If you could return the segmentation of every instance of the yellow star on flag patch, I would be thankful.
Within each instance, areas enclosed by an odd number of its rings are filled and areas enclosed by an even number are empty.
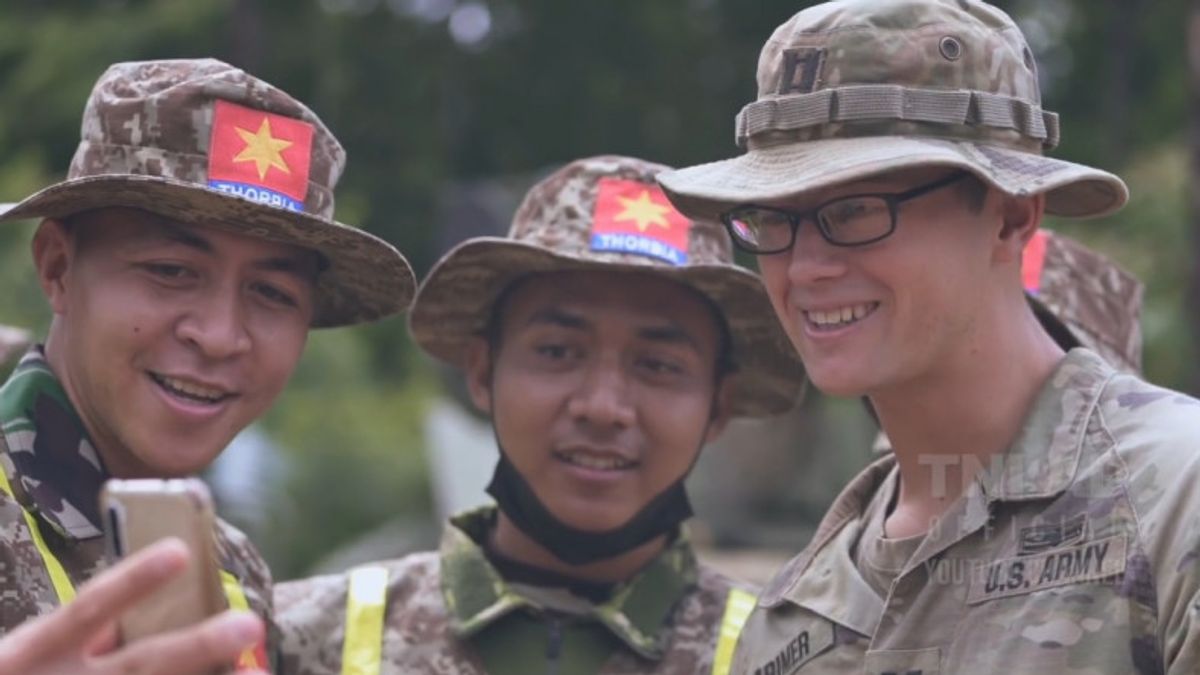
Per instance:
[[[273,137],[271,132],[270,121],[264,117],[257,132],[253,133],[240,127],[235,127],[236,132],[246,144],[244,148],[232,161],[236,162],[254,162],[260,179],[264,179],[269,168],[273,167],[285,173],[290,173],[290,169],[280,153],[294,144],[290,141]]]
[[[666,216],[672,210],[669,206],[659,203],[652,199],[648,190],[642,190],[641,194],[635,199],[618,196],[617,198],[624,210],[614,216],[614,222],[633,221],[640,231],[644,232],[652,225],[669,229],[670,224]]]

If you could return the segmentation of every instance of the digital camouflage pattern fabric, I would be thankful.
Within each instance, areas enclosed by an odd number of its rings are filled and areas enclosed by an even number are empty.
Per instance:
[[[107,474],[66,394],[51,371],[39,346],[29,351],[0,390],[0,466],[15,494],[10,496],[0,491],[0,636],[29,619],[51,612],[60,602],[23,514],[31,512],[47,545],[77,588],[105,567],[107,555],[98,508],[99,493]],[[222,568],[240,581],[251,610],[265,619],[269,628],[267,654],[275,655],[279,636],[270,621],[272,613],[271,576],[267,565],[242,533],[220,520],[215,537]]]
[[[567,675],[594,673],[605,675],[645,673],[691,675],[710,672],[718,631],[732,582],[697,562],[689,542],[682,535],[634,579],[615,588],[609,600],[596,604],[561,589],[505,582],[479,544],[497,515],[493,506],[454,517],[445,529],[440,551],[417,554],[383,564],[388,570],[387,611],[384,630],[383,674],[500,675],[552,672]],[[281,673],[288,675],[340,675],[347,594],[347,575],[331,575],[276,585],[276,611],[284,637]]]
[[[734,659],[733,672],[748,675],[782,675],[796,673],[1092,673],[1185,674],[1200,671],[1200,520],[1194,517],[1200,507],[1199,401],[1120,372],[1086,349],[1071,350],[1045,385],[1013,445],[993,461],[926,536],[883,598],[864,579],[853,562],[868,509],[875,496],[893,494],[899,480],[893,456],[883,457],[853,480],[828,511],[811,543],[765,589],[742,634]]]
[[[65,179],[0,212],[0,220],[66,216],[100,207],[121,206],[140,208],[187,223],[218,227],[245,235],[294,244],[317,251],[325,264],[317,282],[314,328],[372,321],[404,310],[411,300],[416,285],[410,266],[395,248],[373,235],[335,221],[333,190],[345,166],[346,154],[334,135],[308,107],[271,84],[213,58],[119,63],[108,68],[95,85],[84,110],[81,141]]]
[[[600,156],[573,161],[532,187],[517,210],[508,237],[481,237],[465,241],[444,256],[424,279],[409,316],[411,333],[424,351],[461,367],[468,342],[485,328],[496,300],[516,280],[536,273],[569,270],[612,270],[662,276],[691,287],[713,302],[728,324],[737,376],[731,402],[734,415],[769,415],[790,409],[801,395],[804,379],[802,366],[774,314],[757,275],[735,264],[729,236],[717,221],[688,221],[670,207],[654,182],[655,176],[668,167],[638,159],[618,156]],[[605,200],[607,190],[630,190]]]
[[[1077,217],[1101,215],[1119,209],[1127,199],[1126,185],[1113,174],[1042,155],[1056,145],[1060,130],[1057,115],[1042,109],[1034,57],[1017,25],[999,9],[978,0],[841,0],[808,7],[777,28],[762,50],[757,71],[758,99],[743,108],[736,121],[737,141],[747,152],[740,157],[664,173],[659,178],[668,196],[686,216],[711,219],[741,203],[767,203],[878,174],[922,165],[964,168],[1005,193],[1016,195],[1046,194],[1048,213]]]

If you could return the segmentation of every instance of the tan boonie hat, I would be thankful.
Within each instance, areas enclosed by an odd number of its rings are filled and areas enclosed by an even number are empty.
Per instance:
[[[921,166],[944,166],[965,169],[1007,194],[1019,196],[1045,193],[1047,213],[1078,218],[1114,212],[1128,199],[1123,181],[1104,171],[1042,156],[1059,142],[1058,116],[1042,109],[1035,60],[1019,28],[1004,12],[979,0],[844,0],[824,3],[799,12],[775,31],[761,52],[757,73],[758,97],[736,116],[736,139],[746,153],[737,158],[665,173],[658,179],[681,212],[696,218],[715,218],[738,204],[774,202],[877,174]]]
[[[1026,293],[1041,323],[1064,349],[1080,345],[1098,353],[1113,366],[1133,374],[1140,374],[1142,366],[1142,336],[1140,321],[1144,286],[1138,279],[1101,254],[1064,235],[1040,229],[1026,248],[1021,262]]]
[[[456,366],[463,366],[467,344],[484,331],[497,298],[515,281],[535,273],[596,270],[654,274],[685,284],[710,299],[723,313],[729,328],[737,376],[731,407],[736,415],[757,416],[786,411],[798,400],[804,381],[803,367],[776,319],[758,276],[734,264],[731,243],[725,230],[716,222],[690,221],[671,208],[654,181],[655,175],[668,167],[632,158],[604,156],[574,161],[531,188],[516,213],[507,237],[479,237],[462,242],[439,261],[422,283],[408,319],[416,343],[429,353]]]
[[[187,223],[217,227],[238,233],[316,250],[328,265],[318,276],[313,327],[326,327],[370,321],[405,310],[414,294],[415,280],[409,264],[394,247],[366,232],[334,221],[334,187],[345,166],[345,151],[330,131],[310,109],[278,88],[213,58],[122,63],[111,66],[98,80],[85,106],[81,140],[65,180],[42,190],[0,213],[0,221],[67,216],[96,208],[118,206],[138,208]]]

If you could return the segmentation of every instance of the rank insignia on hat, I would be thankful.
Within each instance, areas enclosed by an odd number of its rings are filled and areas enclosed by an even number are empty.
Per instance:
[[[824,64],[826,50],[815,48],[796,48],[783,51],[783,68],[777,93],[781,95],[794,94],[805,94],[812,93],[815,89]]]
[[[1038,229],[1026,245],[1022,259],[1022,278],[1024,289],[1028,292],[1035,295],[1040,291],[1041,281],[1045,260],[1047,241],[1047,234],[1043,231]]]
[[[660,259],[675,265],[687,264],[688,256],[688,244],[691,221],[674,209],[657,186],[636,181],[606,178],[599,180],[599,189],[593,213],[591,247],[592,251],[607,251],[638,254]]]
[[[218,100],[215,104],[209,155],[208,185],[212,188],[257,202],[296,211],[304,211],[304,201],[307,195],[313,133],[313,126],[302,121]]]

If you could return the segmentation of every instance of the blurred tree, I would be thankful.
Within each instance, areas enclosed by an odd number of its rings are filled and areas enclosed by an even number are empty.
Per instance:
[[[1200,337],[1200,1],[1193,0],[1187,24],[1188,41],[1189,93],[1189,127],[1191,146],[1189,191],[1190,201],[1189,206],[1191,225],[1190,231],[1191,251],[1189,258],[1192,266],[1190,289],[1185,306],[1192,309],[1184,313],[1191,317],[1192,341],[1194,346]],[[1200,391],[1200,366],[1196,365],[1197,359],[1192,359],[1191,380],[1192,391]]]

